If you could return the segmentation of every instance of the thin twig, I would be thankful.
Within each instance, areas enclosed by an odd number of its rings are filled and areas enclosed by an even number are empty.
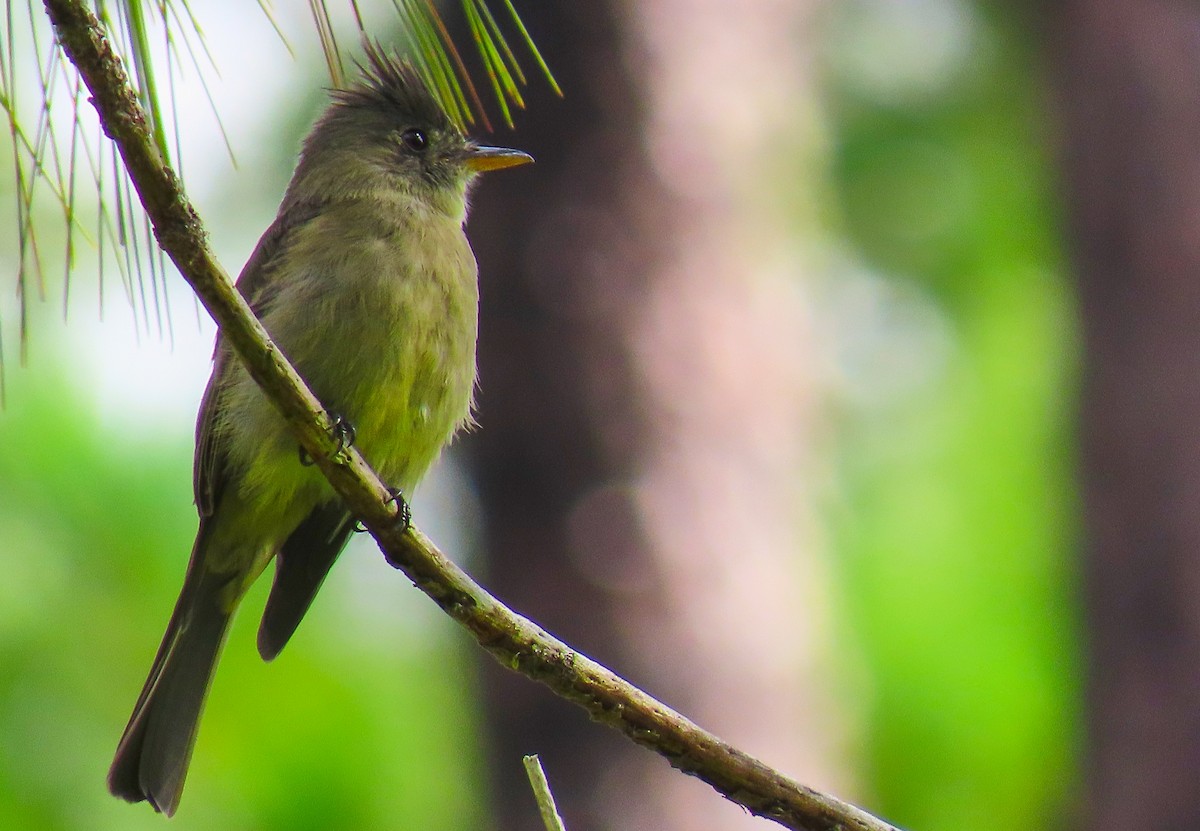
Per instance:
[[[547,831],[567,831],[559,813],[538,755],[525,755],[522,761],[527,773],[543,823]]]
[[[813,831],[898,831],[892,826],[851,805],[801,785],[715,737],[597,663],[580,654],[497,601],[414,529],[404,531],[387,488],[354,448],[339,449],[330,431],[331,423],[320,404],[269,337],[209,250],[200,220],[148,134],[146,117],[100,24],[81,0],[44,0],[63,48],[82,74],[105,131],[116,144],[162,246],[218,324],[221,331],[351,511],[368,527],[388,560],[465,628],[497,659],[583,707],[596,720],[616,728],[637,743],[656,751],[681,771],[696,776],[749,811],[793,829]]]

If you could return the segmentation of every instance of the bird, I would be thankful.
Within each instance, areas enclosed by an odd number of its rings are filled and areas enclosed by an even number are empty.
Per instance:
[[[479,173],[532,162],[525,152],[479,144],[463,135],[412,64],[368,41],[356,80],[336,91],[305,139],[275,219],[259,240],[235,285],[340,429],[384,480],[409,494],[457,431],[472,424],[478,305],[477,264],[465,234],[469,193]],[[170,817],[178,807],[207,695],[233,616],[248,589],[273,560],[275,573],[256,639],[261,658],[270,662],[290,639],[353,530],[355,520],[298,445],[284,421],[218,333],[211,374],[197,418],[193,481],[199,524],[185,579],[158,652],[117,748],[106,782],[112,794],[131,802],[144,801]]]

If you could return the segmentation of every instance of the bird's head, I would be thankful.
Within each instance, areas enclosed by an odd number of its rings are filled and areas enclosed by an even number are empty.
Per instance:
[[[532,158],[520,151],[477,144],[462,134],[411,64],[383,53],[377,46],[367,43],[360,78],[349,87],[332,92],[333,101],[307,137],[288,196],[299,190],[307,197],[317,192],[328,198],[365,195],[413,200],[415,205],[460,218],[465,217],[466,197],[470,185],[478,173],[532,162]]]

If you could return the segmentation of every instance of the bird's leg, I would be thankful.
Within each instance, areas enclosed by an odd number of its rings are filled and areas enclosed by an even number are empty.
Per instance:
[[[330,434],[337,441],[337,446],[331,455],[335,456],[354,444],[356,434],[353,425],[338,413],[328,413],[331,423]],[[311,466],[314,461],[305,448],[301,445],[299,449],[300,463],[305,466]]]
[[[400,531],[407,531],[412,526],[412,514],[411,509],[401,490],[393,488],[389,490],[390,497],[388,502],[397,504],[398,511],[396,523],[400,526]],[[356,522],[353,529],[355,533],[362,533],[368,530],[361,522]]]

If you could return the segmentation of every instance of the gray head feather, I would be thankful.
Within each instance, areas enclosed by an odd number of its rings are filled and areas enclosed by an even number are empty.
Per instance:
[[[295,172],[284,199],[283,210],[302,204],[349,198],[380,198],[404,193],[405,197],[458,218],[464,214],[465,191],[474,175],[463,161],[469,144],[411,64],[384,53],[380,47],[367,43],[359,80],[347,88],[332,91],[332,102],[305,140]],[[404,140],[419,132],[419,150]]]
[[[358,82],[346,89],[336,90],[332,93],[335,102],[341,106],[372,109],[378,111],[390,111],[397,121],[406,121],[439,131],[458,132],[453,123],[412,64],[386,53],[378,46],[367,41],[364,45],[367,64],[358,64],[362,75]]]

